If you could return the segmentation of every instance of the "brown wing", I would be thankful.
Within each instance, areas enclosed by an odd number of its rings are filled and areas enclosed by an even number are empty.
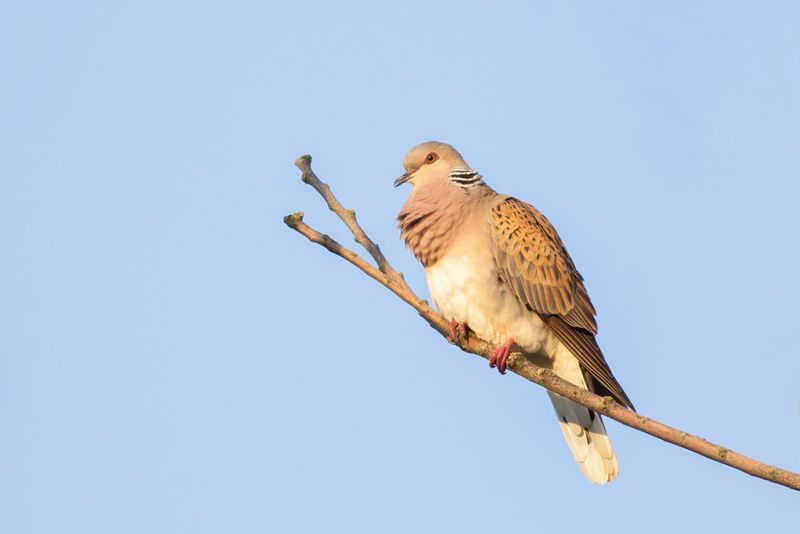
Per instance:
[[[492,209],[491,220],[493,254],[501,276],[518,299],[530,309],[538,314],[559,339],[579,360],[583,368],[593,380],[595,393],[612,395],[619,403],[634,407],[609,368],[594,336],[597,332],[595,313],[581,277],[560,238],[550,222],[532,206],[510,196]]]

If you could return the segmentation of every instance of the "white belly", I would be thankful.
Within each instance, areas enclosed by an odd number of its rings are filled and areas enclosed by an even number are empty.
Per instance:
[[[552,357],[557,349],[558,342],[536,313],[528,311],[510,291],[499,283],[493,259],[488,250],[484,257],[476,257],[474,250],[466,253],[454,250],[426,270],[426,279],[433,301],[443,316],[468,325],[479,337],[495,345],[500,345],[512,337],[525,352],[545,354]]]

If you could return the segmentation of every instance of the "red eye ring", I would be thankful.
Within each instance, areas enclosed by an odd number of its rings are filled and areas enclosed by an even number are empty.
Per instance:
[[[438,153],[432,152],[426,156],[425,161],[426,164],[430,164],[434,162],[439,159]]]

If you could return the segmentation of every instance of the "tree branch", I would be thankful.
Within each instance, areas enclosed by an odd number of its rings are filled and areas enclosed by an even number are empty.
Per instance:
[[[634,412],[617,403],[610,397],[602,397],[568,382],[547,369],[535,365],[521,353],[514,353],[509,360],[508,369],[522,377],[566,398],[630,427],[756,477],[800,491],[800,474],[755,460],[732,450]],[[311,168],[311,156],[305,155],[296,160],[295,164],[302,172],[301,180],[313,187],[323,198],[329,207],[344,223],[353,234],[357,242],[367,250],[376,263],[377,267],[367,261],[328,236],[320,233],[303,222],[303,213],[299,212],[286,216],[283,223],[307,238],[346,260],[383,285],[415,309],[430,326],[446,337],[449,331],[449,321],[433,310],[426,301],[419,298],[406,283],[401,274],[390,265],[377,246],[367,235],[356,220],[355,212],[344,208],[325,183],[318,178]],[[487,358],[494,347],[473,335],[465,340],[458,340],[457,344],[462,350]]]

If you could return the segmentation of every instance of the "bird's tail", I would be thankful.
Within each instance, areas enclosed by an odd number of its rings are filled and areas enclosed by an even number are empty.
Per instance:
[[[556,412],[563,435],[580,469],[590,481],[600,484],[604,484],[614,479],[618,473],[618,464],[604,425],[600,415],[565,398],[552,392],[548,392]]]

